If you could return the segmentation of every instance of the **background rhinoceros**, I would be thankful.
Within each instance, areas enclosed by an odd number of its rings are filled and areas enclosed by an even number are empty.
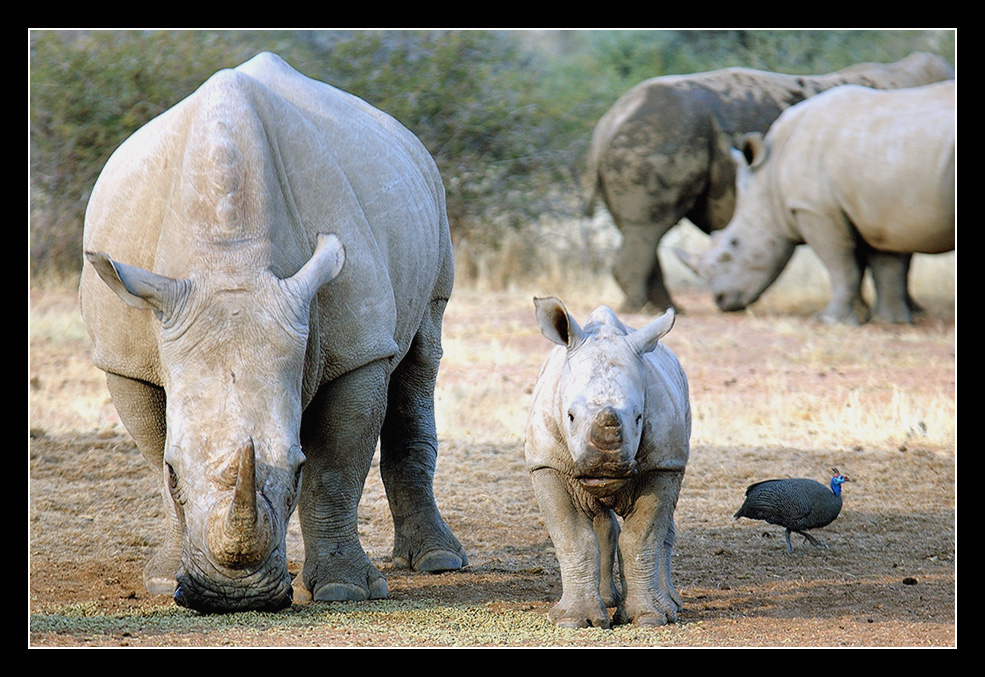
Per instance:
[[[660,626],[675,621],[683,603],[671,580],[671,557],[674,541],[674,513],[689,453],[691,417],[687,379],[675,355],[658,340],[672,328],[675,314],[672,309],[637,331],[627,328],[608,307],[597,307],[582,329],[557,298],[535,299],[538,324],[546,337],[557,344],[543,365],[533,395],[526,432],[525,456],[535,493],[562,570],[562,599],[548,612],[552,621],[564,627],[609,627],[608,607],[617,606],[615,621]],[[615,515],[625,518],[621,530]]]
[[[754,134],[745,140],[744,153],[735,152],[739,168],[737,208],[732,222],[714,238],[713,248],[699,256],[682,256],[707,283],[720,309],[739,310],[754,302],[780,274],[798,244],[808,243],[828,270],[833,295],[818,319],[829,322],[859,323],[869,319],[869,310],[860,293],[865,266],[871,266],[877,301],[872,317],[886,322],[911,323],[913,304],[906,285],[911,253],[943,253],[955,248],[956,116],[956,84],[952,81],[886,92],[855,86],[839,87],[786,110],[764,138]]]
[[[353,96],[299,74],[277,56],[265,52],[235,69],[218,72],[190,96],[139,130],[106,162],[87,209],[84,244],[87,254],[80,290],[82,312],[119,415],[159,478],[169,517],[164,544],[144,570],[149,591],[172,593],[179,604],[206,611],[282,608],[293,600],[284,547],[287,521],[299,500],[306,560],[293,586],[299,597],[330,600],[384,597],[387,584],[363,551],[357,533],[356,509],[378,438],[381,443],[381,467],[395,525],[394,561],[419,570],[457,569],[466,563],[465,553],[440,516],[431,491],[437,446],[433,415],[433,388],[439,361],[441,318],[454,281],[443,187],[433,161],[420,142],[393,119]]]
[[[593,132],[585,177],[589,213],[597,196],[604,202],[623,238],[612,270],[625,295],[624,310],[636,312],[650,303],[658,312],[674,304],[666,287],[656,249],[663,235],[685,216],[706,233],[727,226],[735,206],[735,167],[728,154],[745,132],[765,132],[783,110],[809,97],[839,85],[856,84],[881,89],[916,86],[953,78],[954,71],[941,57],[917,52],[895,64],[859,64],[830,74],[811,76],[781,74],[741,68],[732,68],[690,75],[661,76],[642,82],[626,92],[598,122]]]

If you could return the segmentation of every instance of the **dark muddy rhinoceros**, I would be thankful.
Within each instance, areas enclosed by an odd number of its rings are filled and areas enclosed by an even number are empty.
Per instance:
[[[715,234],[713,248],[697,256],[680,253],[682,258],[707,283],[719,308],[728,311],[740,310],[752,303],[775,281],[800,243],[810,245],[830,274],[831,300],[818,318],[826,322],[857,324],[871,318],[892,323],[912,323],[915,304],[908,293],[907,274],[912,253],[936,254],[951,251],[955,246],[956,123],[956,87],[953,81],[900,90],[879,91],[857,86],[838,87],[786,110],[764,137],[751,133],[736,152],[738,171],[738,202],[733,219],[725,229]],[[871,268],[877,303],[872,313],[860,294],[865,268]]]
[[[378,439],[381,445],[381,469],[395,525],[394,561],[418,570],[451,570],[466,565],[466,554],[441,518],[431,490],[437,450],[432,394],[440,356],[441,320],[454,277],[442,182],[423,144],[394,120],[355,97],[301,75],[274,54],[262,54],[234,69],[219,71],[190,96],[136,132],[109,159],[95,187],[87,210],[84,240],[86,255],[80,290],[82,312],[119,415],[158,477],[169,517],[163,543],[144,571],[145,586],[154,593],[173,593],[178,604],[203,611],[274,610],[298,601],[381,598],[387,583],[363,551],[357,532],[356,508]],[[289,517],[298,503],[305,550],[304,568],[292,583],[287,569],[285,537]]]
[[[843,84],[856,84],[884,90],[916,86],[953,78],[955,72],[941,57],[918,52],[894,64],[860,64],[829,74],[813,76],[792,75],[737,68],[687,75],[663,76],[644,81],[626,92],[597,123],[592,138],[585,177],[588,213],[598,196],[602,199],[624,239],[612,270],[625,295],[623,310],[636,312],[649,304],[658,312],[673,305],[657,256],[657,246],[665,233],[685,217],[705,232],[724,228],[732,217],[735,201],[735,168],[728,152],[747,131],[764,133],[783,110],[815,94]]]

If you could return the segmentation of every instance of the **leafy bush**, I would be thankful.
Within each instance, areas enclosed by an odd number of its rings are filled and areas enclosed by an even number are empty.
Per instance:
[[[394,116],[418,135],[436,159],[445,183],[454,239],[493,249],[502,244],[504,233],[515,233],[541,216],[574,216],[579,205],[578,176],[593,126],[601,114],[629,87],[648,77],[738,65],[790,72],[823,72],[864,60],[893,61],[918,48],[954,57],[954,32],[939,31],[33,31],[30,37],[30,262],[32,275],[74,275],[81,266],[81,234],[85,205],[99,171],[112,151],[136,129],[192,92],[214,71],[241,63],[262,49],[277,52],[301,72],[349,91]]]

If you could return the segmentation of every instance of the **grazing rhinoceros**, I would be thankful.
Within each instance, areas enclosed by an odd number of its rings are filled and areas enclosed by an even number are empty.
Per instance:
[[[533,487],[560,564],[563,590],[560,602],[549,611],[550,620],[563,627],[609,627],[608,606],[616,606],[615,622],[657,626],[675,621],[683,603],[671,580],[671,557],[674,541],[674,513],[689,453],[691,419],[687,379],[675,355],[658,340],[672,328],[675,315],[673,309],[637,331],[627,328],[608,307],[598,307],[581,329],[557,298],[535,299],[537,320],[543,334],[557,345],[543,365],[533,395],[526,432],[525,456]],[[625,518],[621,530],[615,514]]]
[[[829,271],[833,296],[818,318],[827,322],[858,323],[869,319],[869,311],[860,294],[865,265],[871,265],[878,302],[873,317],[886,322],[911,323],[913,303],[908,294],[906,277],[911,253],[940,253],[955,249],[955,149],[956,95],[954,81],[885,92],[849,85],[821,94],[784,112],[765,137],[750,135],[736,155],[739,170],[736,215],[726,229],[715,234],[713,248],[699,256],[681,255],[708,284],[721,310],[739,310],[754,302],[780,274],[798,244],[808,243]]]
[[[663,76],[644,81],[626,92],[598,122],[592,137],[584,180],[588,198],[586,212],[590,214],[597,195],[603,200],[623,238],[612,270],[625,295],[623,310],[635,312],[650,303],[658,312],[673,305],[657,256],[657,247],[664,234],[685,216],[706,233],[726,227],[735,205],[735,169],[728,152],[746,132],[765,132],[784,109],[818,93],[843,84],[857,84],[880,89],[916,86],[953,78],[955,72],[941,57],[917,52],[894,64],[860,64],[829,74],[814,76],[791,75],[737,68],[687,75]]]
[[[80,289],[82,314],[94,342],[94,363],[103,370],[119,415],[158,477],[168,513],[165,540],[144,571],[145,586],[154,593],[173,593],[177,604],[204,611],[275,610],[293,601],[284,545],[288,519],[298,503],[305,550],[305,565],[293,584],[300,601],[382,598],[387,584],[360,546],[356,510],[378,438],[381,442],[381,468],[395,525],[394,561],[418,570],[454,570],[466,564],[465,553],[440,516],[431,491],[437,448],[432,393],[440,355],[441,320],[454,277],[442,182],[423,144],[399,123],[355,97],[301,75],[274,54],[262,54],[234,69],[219,71],[190,96],[136,132],[108,160],[87,209],[84,242],[86,254]]]

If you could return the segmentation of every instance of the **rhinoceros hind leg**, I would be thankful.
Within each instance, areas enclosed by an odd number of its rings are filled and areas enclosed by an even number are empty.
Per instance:
[[[869,254],[868,262],[876,292],[876,303],[871,319],[883,322],[901,324],[912,324],[914,312],[919,313],[921,309],[911,298],[908,291],[908,274],[912,255],[873,251]]]
[[[639,313],[650,304],[655,312],[662,312],[674,304],[665,285],[663,273],[657,254],[657,247],[661,238],[672,225],[648,223],[640,224],[621,223],[617,221],[623,240],[613,266],[614,277],[625,294],[625,298],[621,308],[621,312]]]
[[[614,512],[610,510],[600,511],[593,520],[593,529],[599,544],[600,554],[600,570],[599,593],[606,607],[617,607],[622,598],[617,582],[619,569],[618,552],[618,538],[621,529]]]
[[[466,552],[441,516],[433,495],[433,479],[436,465],[438,444],[434,418],[434,389],[441,352],[441,321],[446,301],[437,299],[431,303],[409,351],[392,375],[389,388],[387,411],[381,434],[381,456],[380,467],[394,524],[393,560],[396,566],[421,571],[435,572],[461,569],[469,563]]]
[[[166,397],[163,389],[146,382],[107,372],[106,377],[107,386],[121,420],[148,464],[156,475],[166,512],[166,529],[163,542],[145,567],[143,574],[143,584],[150,594],[173,595],[176,587],[176,574],[181,558],[181,528],[175,511],[174,504],[164,478],[163,462],[166,433],[165,411]]]

